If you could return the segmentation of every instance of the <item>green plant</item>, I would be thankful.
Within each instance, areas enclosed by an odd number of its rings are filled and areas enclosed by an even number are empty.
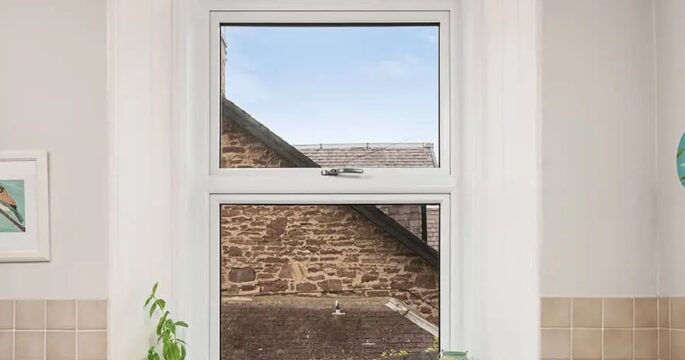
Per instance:
[[[184,360],[186,357],[186,344],[183,340],[178,338],[176,332],[179,327],[187,328],[188,324],[183,321],[173,321],[170,311],[166,310],[166,300],[159,298],[156,294],[159,283],[154,283],[151,293],[145,302],[145,308],[149,308],[149,314],[151,319],[157,313],[161,313],[156,328],[157,344],[150,347],[147,354],[147,360]],[[163,357],[160,357],[156,347],[161,347]]]
[[[402,359],[409,355],[409,353],[405,350],[400,350],[391,349],[384,351],[381,355],[381,359],[393,359],[402,358]]]
[[[439,348],[440,343],[439,341],[439,337],[435,336],[434,335],[432,343],[429,347],[424,350],[425,353],[438,353],[440,349]]]

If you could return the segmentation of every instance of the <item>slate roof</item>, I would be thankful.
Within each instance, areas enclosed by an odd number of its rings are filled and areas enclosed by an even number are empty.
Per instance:
[[[346,296],[337,298],[344,315],[332,315],[336,298],[287,297],[283,296],[266,296],[225,301],[222,306],[221,319],[221,358],[238,360],[283,359],[291,360],[320,359],[332,360],[363,359],[377,359],[382,352],[390,349],[403,350],[413,353],[405,359],[434,359],[423,352],[432,344],[433,336],[403,316],[400,312],[390,309],[386,304],[390,300],[386,297],[366,298]]]
[[[222,98],[222,121],[232,121],[248,133],[256,138],[277,154],[287,160],[295,167],[322,167],[302,152],[281,138],[234,103],[226,98]],[[439,260],[439,252],[389,216],[373,205],[349,205],[412,251],[434,266],[438,266]]]
[[[415,168],[438,167],[432,143],[362,143],[360,144],[327,144],[305,145],[294,145],[298,150],[318,164],[324,167],[346,167],[379,168]]]

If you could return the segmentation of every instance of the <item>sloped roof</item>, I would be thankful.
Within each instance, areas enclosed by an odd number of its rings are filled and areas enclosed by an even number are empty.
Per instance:
[[[296,148],[284,140],[228,99],[222,98],[222,121],[231,121],[264,144],[277,154],[287,160],[295,167],[322,167]],[[439,260],[439,255],[437,251],[417,236],[373,205],[349,205],[365,216],[371,221],[392,236],[409,249],[434,266],[438,266]]]
[[[305,145],[294,145],[298,150],[318,164],[324,167],[343,167],[382,168],[416,168],[437,167],[432,143],[360,143],[362,144],[327,144]]]
[[[327,298],[266,296],[249,299],[225,301],[222,306],[221,319],[221,357],[225,359],[325,359],[329,360],[356,359],[376,359],[383,352],[390,349],[405,350],[412,353],[407,359],[433,359],[423,351],[430,346],[433,340],[433,335],[412,322],[397,311],[393,310],[386,305],[390,299],[384,297],[368,298],[346,296],[337,298],[344,315],[332,315],[336,298]]]

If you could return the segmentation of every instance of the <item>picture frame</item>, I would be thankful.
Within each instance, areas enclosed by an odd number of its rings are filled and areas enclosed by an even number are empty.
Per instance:
[[[40,150],[28,151],[0,151],[0,262],[45,262],[50,261],[50,237],[48,152]]]

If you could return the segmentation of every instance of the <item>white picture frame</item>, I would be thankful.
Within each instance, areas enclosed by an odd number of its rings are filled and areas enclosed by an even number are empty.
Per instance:
[[[48,157],[47,151],[37,150],[28,151],[0,151],[0,262],[45,262],[50,261],[50,233],[49,200]]]

